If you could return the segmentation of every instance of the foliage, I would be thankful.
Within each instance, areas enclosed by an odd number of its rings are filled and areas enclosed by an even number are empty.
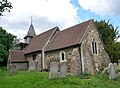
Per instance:
[[[80,79],[80,77],[78,76],[69,76],[65,78],[60,78],[52,80],[48,79],[49,77],[48,78],[48,73],[46,72],[31,72],[19,71],[14,75],[12,75],[12,76],[8,74],[8,73],[5,69],[1,69],[0,76],[0,88],[120,88],[120,79],[113,80],[109,80],[108,76],[109,75],[105,74],[102,76],[99,75],[93,76],[88,79]]]
[[[10,9],[12,9],[12,4],[7,0],[0,0],[0,16],[2,16],[2,13],[6,11],[10,12]]]
[[[10,50],[12,48],[12,44],[14,40],[15,37],[17,37],[7,32],[6,33],[6,29],[5,31],[1,26],[0,28],[0,63],[6,64],[8,57],[9,48]]]
[[[100,33],[100,37],[101,36],[103,41],[105,45],[105,48],[109,55],[112,62],[115,63],[113,62],[118,62],[118,59],[120,59],[120,43],[118,42],[117,41],[117,40],[120,36],[118,29],[118,27],[115,28],[110,22],[111,21],[107,21],[107,22],[104,20],[100,21],[95,21],[95,23]]]

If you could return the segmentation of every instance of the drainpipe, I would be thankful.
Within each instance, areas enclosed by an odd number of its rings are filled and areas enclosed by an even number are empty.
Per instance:
[[[81,43],[81,54],[82,66],[82,73],[86,72],[85,71],[84,64],[83,52],[83,47]]]
[[[56,27],[52,34],[50,36],[47,41],[43,47],[42,52],[42,57],[43,69],[45,69],[45,63],[44,65],[45,57],[45,49],[47,45],[48,45],[52,38],[57,29],[57,27]]]
[[[45,54],[43,49],[42,54],[42,58],[43,70],[45,67],[44,68],[45,64],[44,66],[44,60]]]

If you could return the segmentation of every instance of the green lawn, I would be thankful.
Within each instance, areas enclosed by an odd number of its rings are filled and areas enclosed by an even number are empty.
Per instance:
[[[82,75],[81,77],[77,77],[69,76],[65,78],[60,79],[60,78],[52,80],[48,79],[48,73],[46,72],[36,72],[20,71],[18,72],[14,75],[9,75],[7,70],[6,72],[6,68],[0,68],[0,88],[120,88],[120,78],[117,79],[112,81],[108,79],[108,76],[107,75],[99,76],[101,75],[92,76],[88,79],[83,79]]]

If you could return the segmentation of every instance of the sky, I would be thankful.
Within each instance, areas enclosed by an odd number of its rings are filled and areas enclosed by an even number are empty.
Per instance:
[[[93,19],[98,21],[102,20],[106,20],[106,21],[110,20],[110,24],[111,23],[115,26],[113,27],[117,27],[119,26],[118,30],[120,31],[120,10],[119,8],[120,4],[120,0],[7,0],[10,1],[12,3],[13,7],[10,12],[11,13],[7,12],[3,13],[4,16],[0,17],[0,26],[7,30],[6,31],[15,35],[19,38],[23,38],[27,33],[29,27],[31,23],[31,16],[33,20],[33,25],[37,35],[52,28],[56,26],[57,26],[62,30],[66,28],[70,27],[79,23],[86,21],[90,19]]]

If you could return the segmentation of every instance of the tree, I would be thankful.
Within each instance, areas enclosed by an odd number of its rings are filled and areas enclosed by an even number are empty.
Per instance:
[[[12,9],[12,3],[11,3],[7,0],[0,0],[0,16],[2,16],[2,13],[6,11],[10,12],[10,9]]]
[[[6,61],[7,63],[9,49],[11,49],[13,45],[14,38],[15,38],[17,37],[7,32],[6,33],[6,29],[5,31],[1,26],[0,28],[0,63],[3,63],[1,64],[6,65]]]
[[[105,48],[109,55],[112,62],[115,63],[113,62],[118,62],[118,61],[120,54],[120,43],[118,42],[117,41],[117,40],[120,36],[118,29],[118,27],[115,28],[110,22],[111,21],[107,21],[107,22],[104,20],[100,21],[95,21],[95,23],[99,31],[100,35],[101,36],[103,41],[105,45]]]

